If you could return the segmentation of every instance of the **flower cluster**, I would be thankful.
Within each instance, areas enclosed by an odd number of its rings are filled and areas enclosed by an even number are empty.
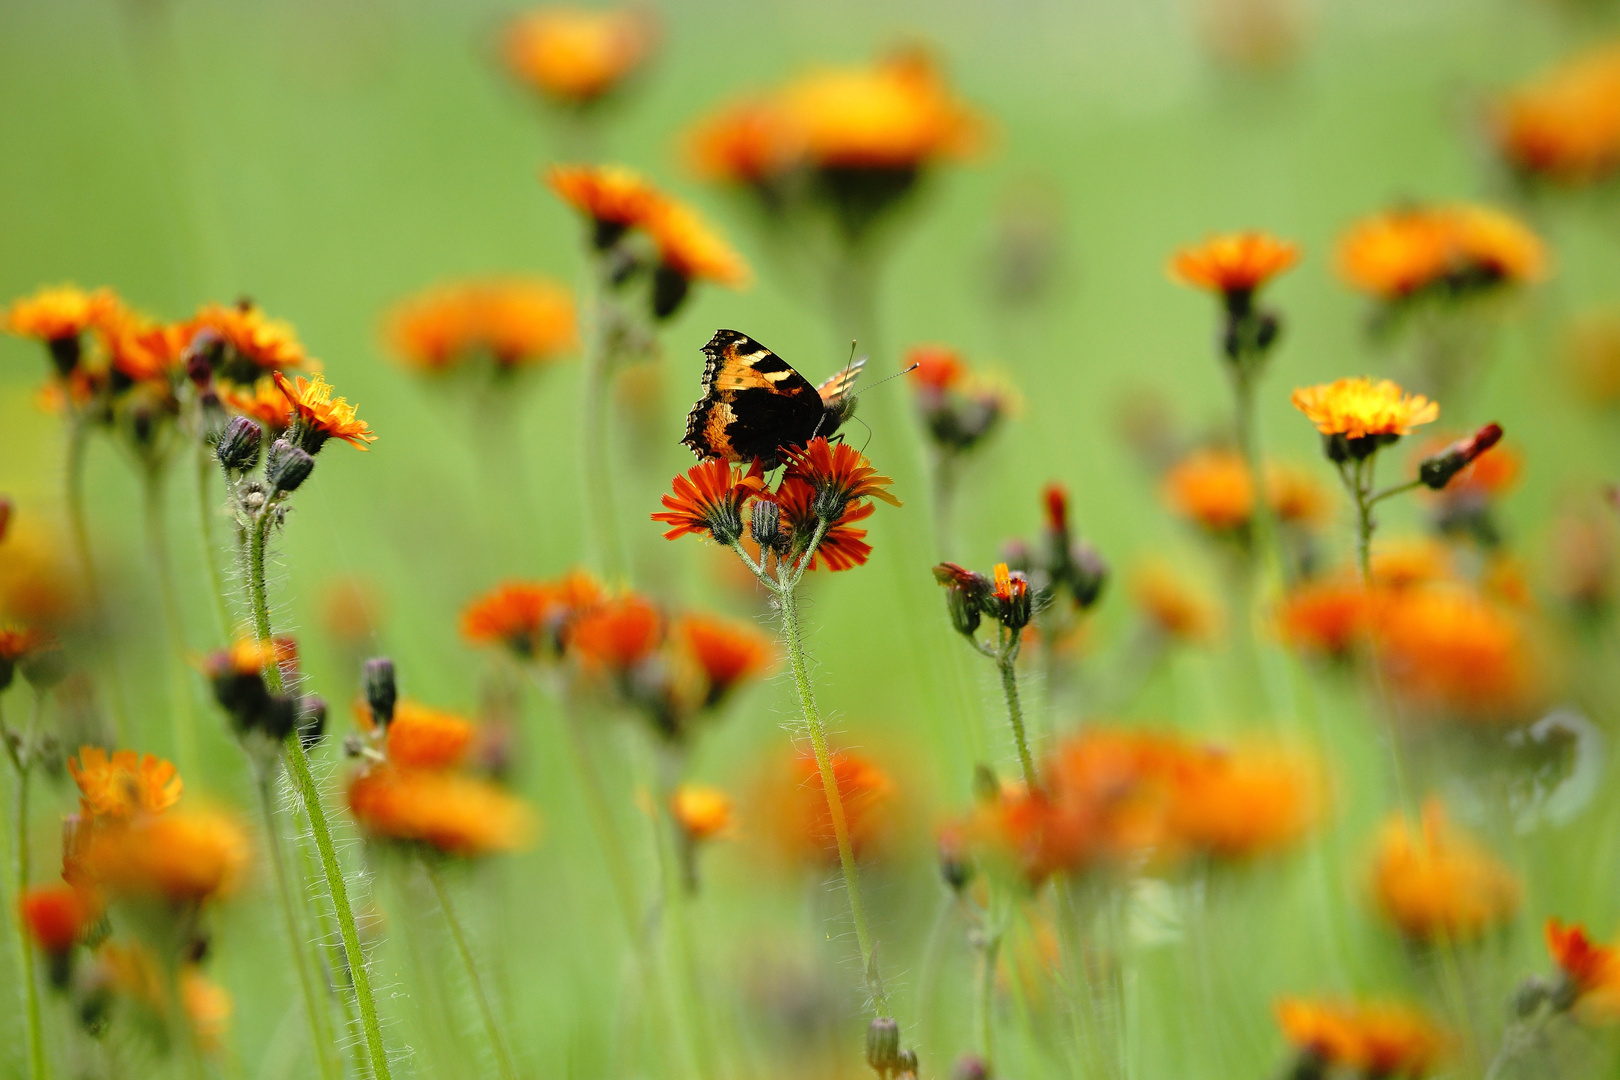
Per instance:
[[[1439,802],[1432,799],[1423,806],[1420,830],[1415,830],[1402,814],[1393,816],[1382,830],[1373,864],[1372,885],[1379,912],[1409,941],[1427,945],[1470,942],[1506,925],[1519,908],[1523,890],[1515,877],[1504,865],[1449,823]]]
[[[1330,1076],[1348,1075],[1364,1080],[1420,1080],[1438,1064],[1449,1042],[1447,1035],[1423,1013],[1407,1005],[1390,1002],[1346,1002],[1284,999],[1275,1006],[1278,1024],[1299,1057],[1288,1074],[1300,1080],[1322,1080]]]
[[[1620,163],[1620,47],[1606,45],[1581,54],[1506,94],[1497,104],[1492,117],[1492,130],[1500,156],[1522,178],[1572,186],[1594,183],[1610,178]]]
[[[1056,624],[1057,617],[1065,608],[1071,612],[1088,610],[1098,602],[1109,575],[1108,565],[1090,542],[1076,536],[1071,527],[1069,495],[1063,486],[1054,482],[1043,488],[1041,500],[1044,516],[1043,529],[1036,541],[1011,540],[1003,545],[1002,554],[1007,566],[1026,575],[1039,608]],[[1059,599],[1068,599],[1068,605],[1057,604]]]
[[[1019,404],[1016,394],[997,379],[973,374],[959,352],[941,344],[913,347],[904,358],[913,387],[917,410],[930,440],[940,455],[951,456],[963,454],[978,446],[997,429],[1001,421]]]
[[[400,302],[387,317],[386,334],[392,350],[407,366],[433,376],[464,371],[473,364],[487,363],[495,375],[508,375],[555,361],[575,349],[578,343],[574,305],[568,290],[544,279],[491,279],[459,282],[430,289]]]
[[[1472,204],[1397,207],[1358,222],[1341,238],[1338,254],[1339,271],[1352,286],[1391,306],[1426,299],[1453,301],[1537,280],[1546,274],[1548,257],[1543,242],[1522,223],[1499,210]]]

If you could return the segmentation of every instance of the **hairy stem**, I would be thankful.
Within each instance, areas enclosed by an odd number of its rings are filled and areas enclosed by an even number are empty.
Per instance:
[[[202,543],[204,567],[207,575],[221,639],[228,640],[231,634],[234,620],[230,611],[225,582],[217,556],[215,534],[215,506],[211,493],[210,481],[217,464],[214,456],[205,444],[199,443],[196,464],[196,488],[200,537]]]
[[[1015,663],[1017,638],[1015,633],[1012,644],[998,651],[996,658],[1009,720],[1014,736],[1026,788],[1032,795],[1039,787],[1036,771],[1028,744],[1017,682]]]
[[[594,551],[599,565],[610,583],[617,583],[623,578],[626,566],[613,498],[607,401],[609,382],[613,365],[613,330],[606,324],[614,317],[611,306],[604,296],[606,284],[599,284],[596,308],[596,324],[583,372],[581,425],[583,429],[582,478],[589,523],[588,550]]]
[[[144,520],[149,557],[156,576],[162,614],[169,646],[165,664],[169,674],[171,708],[173,712],[177,747],[183,768],[195,768],[197,764],[196,716],[189,675],[185,668],[186,647],[180,605],[176,594],[169,553],[164,485],[166,474],[161,465],[146,464],[142,470]]]
[[[430,859],[423,858],[423,866],[449,927],[467,975],[488,1036],[498,1069],[503,1080],[515,1080],[516,1075],[477,966],[463,928],[456,914],[438,868]]]

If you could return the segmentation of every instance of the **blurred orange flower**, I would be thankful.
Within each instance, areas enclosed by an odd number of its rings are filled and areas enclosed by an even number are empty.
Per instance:
[[[179,983],[181,1005],[195,1033],[200,1048],[206,1052],[216,1052],[222,1048],[234,1009],[233,1001],[227,990],[204,975],[195,964],[187,964],[180,970]]]
[[[1281,601],[1277,614],[1278,631],[1283,640],[1296,649],[1331,659],[1347,659],[1363,640],[1369,628],[1372,606],[1365,586],[1358,580],[1345,576],[1307,581],[1293,588]]]
[[[712,786],[695,784],[681,784],[671,796],[670,811],[675,820],[688,837],[694,841],[702,841],[723,836],[729,833],[734,826],[733,803],[724,791]]]
[[[81,806],[85,815],[100,818],[128,818],[138,815],[156,815],[174,805],[181,796],[183,785],[174,764],[150,754],[138,755],[134,750],[118,750],[110,756],[102,748],[82,745],[77,758],[68,758],[67,769],[81,792]]]
[[[1466,585],[1442,585],[1392,592],[1378,608],[1375,641],[1379,661],[1397,693],[1420,710],[1451,717],[1487,721],[1522,720],[1538,694],[1537,678],[1528,641],[1516,618]]]
[[[645,226],[660,209],[665,199],[664,194],[632,170],[622,166],[558,165],[550,168],[545,175],[546,183],[569,205],[595,222],[625,228]]]
[[[658,648],[664,638],[664,619],[657,607],[644,597],[633,593],[610,599],[581,615],[571,626],[566,639],[567,650],[588,668],[605,668],[620,672],[627,671]]]
[[[785,773],[772,791],[774,808],[760,818],[771,823],[786,852],[815,861],[836,863],[839,856],[829,803],[815,757],[808,747],[795,753]],[[882,843],[891,825],[895,786],[889,774],[871,760],[853,752],[835,749],[829,754],[853,850],[858,858],[874,852]]]
[[[1540,77],[1511,91],[1498,103],[1492,119],[1498,150],[1510,165],[1524,173],[1567,184],[1588,183],[1611,175],[1620,163],[1620,45],[1608,44],[1573,57]]]
[[[567,625],[581,614],[605,602],[607,594],[601,583],[586,571],[575,569],[558,580],[546,582],[508,582],[477,598],[464,609],[460,620],[463,637],[475,644],[503,644],[527,660],[554,652]]]
[[[511,73],[538,92],[563,105],[582,106],[595,102],[617,87],[647,60],[658,39],[657,27],[650,12],[637,8],[597,11],[555,6],[530,12],[513,19],[506,27],[503,44],[504,59]]]
[[[1407,1006],[1389,1002],[1348,1003],[1285,999],[1276,1003],[1276,1016],[1287,1040],[1303,1055],[1308,1056],[1319,1071],[1324,1066],[1345,1068],[1367,1078],[1419,1080],[1433,1068],[1446,1048],[1446,1036],[1427,1016]]]
[[[835,68],[811,72],[782,89],[779,99],[792,127],[800,134],[806,157],[816,167],[916,169],[941,159],[966,157],[978,149],[984,136],[984,121],[951,95],[935,64],[925,53],[910,50],[866,67]]]
[[[233,819],[217,813],[197,811],[179,811],[139,819],[97,831],[90,840],[80,865],[92,882],[116,895],[161,898],[175,904],[200,903],[234,888],[248,862],[248,843],[246,835]]]
[[[730,103],[701,119],[684,137],[685,155],[694,172],[706,179],[721,182],[758,185],[769,181],[792,168],[803,151],[803,135],[780,101],[768,98],[749,98]]]
[[[1414,831],[1403,815],[1393,815],[1382,829],[1374,860],[1372,885],[1379,912],[1407,938],[1426,944],[1446,939],[1456,944],[1474,940],[1509,921],[1520,907],[1521,887],[1511,871],[1470,839],[1457,833],[1446,819],[1440,803],[1432,799],[1423,806],[1420,831]]]
[[[684,204],[665,198],[642,224],[656,246],[661,264],[688,280],[709,280],[735,288],[746,286],[752,277],[748,264],[696,212]]]
[[[409,699],[400,699],[396,704],[393,718],[386,727],[385,745],[388,761],[400,768],[427,769],[446,769],[461,764],[475,740],[476,730],[472,722],[458,715],[428,707]],[[362,702],[356,704],[355,714],[369,731],[371,724],[370,710]]]
[[[1320,812],[1320,782],[1314,762],[1304,756],[1268,749],[1228,750],[1192,747],[1176,759],[1168,826],[1178,845],[1221,859],[1241,860],[1285,847],[1297,841],[1316,820]]]
[[[104,322],[109,315],[121,308],[121,303],[111,291],[105,288],[87,292],[71,284],[41,288],[30,296],[14,300],[6,311],[3,328],[13,334],[49,342],[74,338]]]
[[[222,383],[219,392],[222,403],[232,412],[258,420],[273,432],[283,431],[291,425],[294,414],[292,403],[269,375],[254,381],[250,387],[241,388],[231,383]]]
[[[1549,953],[1566,981],[1575,1004],[1588,1018],[1612,1020],[1620,1017],[1620,950],[1614,946],[1595,944],[1580,924],[1566,926],[1557,918],[1550,918],[1545,925],[1545,939]]]
[[[1152,561],[1139,567],[1131,580],[1131,596],[1152,626],[1170,638],[1191,642],[1206,641],[1214,636],[1218,623],[1218,614],[1209,601],[1194,591],[1183,578],[1162,561]]]
[[[79,891],[64,883],[30,887],[23,894],[20,901],[21,915],[34,942],[46,953],[59,954],[71,949],[79,940],[92,919],[92,913]]]
[[[1299,246],[1262,231],[1245,231],[1211,236],[1201,244],[1178,250],[1170,261],[1168,269],[1173,279],[1185,284],[1223,294],[1251,294],[1274,277],[1296,265],[1300,255]]]
[[[715,705],[741,681],[763,675],[776,661],[771,639],[750,624],[701,614],[686,614],[676,619],[671,629],[670,638],[680,643],[696,662],[707,680],[707,704]]]
[[[1247,526],[1253,513],[1254,492],[1247,466],[1241,456],[1228,450],[1206,448],[1195,451],[1172,466],[1165,477],[1162,489],[1164,499],[1176,513],[1211,531],[1224,532]]]
[[[574,302],[566,288],[546,280],[513,278],[465,281],[430,289],[400,302],[386,318],[387,336],[394,353],[411,366],[427,372],[443,372],[480,357],[488,357],[500,372],[551,361],[578,347]]]
[[[348,803],[358,824],[372,836],[384,839],[422,843],[447,854],[466,857],[520,849],[532,842],[536,829],[534,816],[528,805],[485,781],[451,772],[408,770],[383,766],[359,773],[349,782]]]
[[[268,317],[257,305],[245,302],[229,306],[210,304],[201,309],[188,324],[188,336],[205,327],[218,334],[233,353],[244,362],[246,368],[267,372],[306,367],[312,363],[290,323]],[[233,381],[252,382],[254,377],[236,378],[239,373],[228,369],[224,374]]]
[[[1407,207],[1383,212],[1358,222],[1342,238],[1339,248],[1339,271],[1351,285],[1381,299],[1393,302],[1440,284],[1478,288],[1485,285],[1527,283],[1545,275],[1548,259],[1543,243],[1521,223],[1498,210],[1470,204],[1443,205]]]

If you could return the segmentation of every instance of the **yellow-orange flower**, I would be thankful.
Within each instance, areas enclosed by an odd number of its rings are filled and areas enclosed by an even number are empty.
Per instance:
[[[1296,264],[1300,253],[1297,245],[1262,231],[1246,231],[1212,236],[1199,245],[1178,250],[1169,263],[1169,272],[1174,279],[1186,284],[1224,294],[1251,294],[1271,279]]]
[[[921,52],[907,52],[865,67],[837,68],[812,72],[785,87],[778,96],[791,127],[799,133],[808,162],[820,168],[917,168],[943,159],[964,157],[975,151],[982,142],[984,125],[980,118],[952,96],[933,61]]]
[[[699,121],[685,136],[686,156],[694,171],[705,179],[729,183],[758,184],[767,182],[792,168],[803,150],[803,135],[780,101],[769,98],[750,98],[728,104]]]
[[[648,599],[633,593],[611,599],[583,614],[572,624],[567,636],[567,649],[588,668],[605,668],[620,672],[627,671],[652,653],[663,642],[664,622],[662,614]]]
[[[734,824],[732,800],[725,792],[713,786],[694,784],[681,784],[671,796],[670,812],[684,833],[694,841],[702,841],[722,836],[730,832]]]
[[[1339,379],[1333,383],[1294,389],[1290,400],[1324,435],[1342,435],[1351,440],[1371,436],[1402,436],[1417,426],[1431,422],[1439,416],[1439,405],[1422,396],[1407,393],[1391,380],[1359,377]]]
[[[125,819],[138,815],[157,815],[175,804],[181,796],[183,785],[174,764],[150,754],[142,756],[131,750],[118,750],[110,756],[100,747],[82,746],[77,758],[68,758],[67,769],[81,792],[81,806],[88,817]]]
[[[1153,626],[1169,637],[1189,641],[1207,640],[1214,635],[1217,624],[1217,613],[1207,599],[1192,590],[1185,580],[1163,562],[1151,562],[1138,568],[1131,581],[1132,597]]]
[[[1372,605],[1364,585],[1348,576],[1306,582],[1294,588],[1281,601],[1277,614],[1278,632],[1284,641],[1301,651],[1341,660],[1349,657],[1364,639],[1370,625]]]
[[[111,308],[99,322],[97,329],[106,347],[108,361],[113,369],[130,381],[165,383],[178,367],[187,336],[186,328],[180,325],[159,323],[119,305]]]
[[[1521,721],[1536,697],[1537,684],[1529,644],[1518,622],[1509,613],[1466,586],[1441,584],[1391,593],[1378,607],[1375,642],[1379,661],[1396,692],[1419,710],[1443,716],[1483,721]]]
[[[1417,831],[1398,813],[1382,829],[1373,867],[1372,887],[1380,913],[1407,938],[1427,944],[1445,939],[1455,943],[1475,940],[1510,920],[1520,906],[1521,888],[1511,871],[1483,849],[1450,826],[1438,801],[1431,800],[1423,807],[1421,829]]]
[[[657,29],[647,11],[634,8],[600,11],[560,7],[537,10],[515,18],[505,29],[503,55],[510,71],[533,89],[565,105],[586,105],[599,99],[619,85],[646,60],[657,40]]]
[[[233,819],[213,812],[177,811],[160,815],[133,819],[129,823],[98,830],[90,840],[80,865],[91,881],[115,895],[160,898],[176,904],[199,903],[234,888],[248,862],[248,842],[245,834]]]
[[[466,756],[474,741],[475,727],[469,720],[457,715],[425,706],[408,698],[397,701],[393,718],[387,726],[385,743],[388,760],[399,768],[424,769],[445,769],[459,764]],[[356,713],[365,725],[369,719],[369,710],[357,706]]]
[[[385,766],[360,773],[351,780],[348,792],[349,807],[360,826],[374,837],[425,844],[447,854],[466,857],[520,849],[532,841],[537,826],[529,806],[485,781],[452,772],[409,770]]]
[[[1557,918],[1550,918],[1545,925],[1545,938],[1548,950],[1573,993],[1576,1006],[1589,1018],[1611,1020],[1620,1017],[1620,947],[1595,944],[1581,925],[1564,926]]]
[[[432,289],[405,300],[388,315],[387,334],[392,350],[409,365],[429,372],[441,372],[481,356],[488,356],[502,371],[549,361],[578,347],[574,303],[566,288],[542,279],[495,279],[463,282]]]
[[[181,1005],[202,1049],[209,1052],[217,1051],[222,1047],[234,1009],[233,1001],[228,991],[205,976],[195,964],[187,964],[179,974],[179,986]]]
[[[1367,1078],[1417,1080],[1429,1073],[1443,1053],[1448,1039],[1427,1016],[1405,1005],[1391,1002],[1349,1003],[1285,999],[1276,1004],[1277,1021],[1289,1043],[1319,1067],[1342,1067]]]
[[[645,226],[661,209],[667,197],[633,170],[620,166],[558,165],[550,168],[545,175],[546,182],[564,201],[595,222],[627,228]]]
[[[1320,800],[1314,762],[1299,755],[1263,748],[1230,751],[1204,748],[1187,750],[1176,763],[1169,816],[1169,831],[1178,845],[1222,859],[1245,859],[1287,846],[1298,840],[1318,817]]]
[[[14,300],[5,313],[4,328],[10,333],[47,342],[75,338],[103,322],[106,317],[121,306],[115,295],[105,288],[87,292],[72,284],[42,288],[30,296]]]
[[[682,645],[703,672],[708,685],[707,699],[710,704],[718,703],[730,690],[743,680],[759,676],[771,667],[775,659],[769,638],[751,625],[702,614],[686,614],[676,619],[671,629],[671,638]]]
[[[1498,104],[1494,114],[1494,133],[1501,155],[1516,169],[1561,183],[1575,184],[1596,181],[1612,174],[1620,161],[1620,46],[1609,44],[1574,57],[1542,76],[1510,92]]]
[[[366,421],[358,419],[355,408],[342,396],[332,399],[332,388],[319,373],[311,381],[298,376],[291,382],[277,370],[273,375],[276,385],[289,401],[301,429],[300,441],[311,453],[328,438],[338,438],[364,451],[370,448],[366,445],[377,440]]]
[[[1391,302],[1444,282],[1469,286],[1524,283],[1542,277],[1546,270],[1547,256],[1543,243],[1521,223],[1498,210],[1470,204],[1453,204],[1429,207],[1408,207],[1380,213],[1356,223],[1342,238],[1338,253],[1339,271],[1352,286]]]
[[[691,280],[710,280],[732,287],[745,286],[751,278],[748,265],[698,214],[685,204],[665,198],[642,224],[656,246],[661,264],[685,278]]]
[[[566,625],[580,614],[605,602],[607,595],[601,583],[586,571],[574,570],[555,582],[509,582],[474,600],[461,614],[462,635],[475,644],[504,644],[525,658],[530,658],[555,649]]]
[[[1223,532],[1247,526],[1253,513],[1254,491],[1247,465],[1239,455],[1230,451],[1215,449],[1200,449],[1173,465],[1164,478],[1163,497],[1176,513],[1212,531]]]
[[[222,403],[233,412],[259,421],[273,431],[283,431],[291,425],[294,415],[292,403],[269,375],[254,381],[251,387],[242,388],[232,383],[221,383],[219,393]]]
[[[244,362],[246,367],[268,372],[306,367],[312,363],[290,322],[269,318],[256,304],[244,302],[234,305],[210,304],[201,309],[193,318],[188,326],[190,333],[207,328],[217,333],[233,353]],[[251,377],[235,381],[251,381]]]

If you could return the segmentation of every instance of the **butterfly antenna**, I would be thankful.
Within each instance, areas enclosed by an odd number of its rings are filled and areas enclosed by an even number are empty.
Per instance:
[[[917,369],[921,365],[918,363],[914,363],[901,371],[869,385],[853,396],[857,397],[866,392],[896,378],[901,377]]]
[[[860,453],[864,454],[866,448],[869,444],[874,430],[862,419],[857,415],[851,415],[850,419],[861,424],[867,431],[867,438],[860,449]]]

